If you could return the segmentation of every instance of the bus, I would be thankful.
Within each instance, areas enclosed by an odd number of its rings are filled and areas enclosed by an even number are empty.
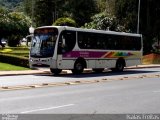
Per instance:
[[[125,67],[130,66],[137,65],[141,64],[143,47],[142,35],[140,34],[125,33],[123,32],[108,31],[89,29],[78,28],[65,26],[42,26],[44,27],[39,27],[35,29],[32,38],[30,51],[29,64],[31,68],[38,67],[48,67],[53,74],[59,74],[63,70],[72,70],[72,73],[77,74],[81,73],[86,69],[91,69],[96,72],[102,72],[106,68],[113,70],[119,71],[123,71]]]

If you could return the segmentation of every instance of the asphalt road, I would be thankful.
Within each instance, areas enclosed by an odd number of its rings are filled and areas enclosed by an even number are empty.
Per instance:
[[[46,87],[44,88],[30,89],[7,91],[0,91],[0,113],[12,113],[16,114],[18,113],[27,114],[31,114],[36,113],[40,114],[44,113],[48,114],[52,113],[57,114],[99,114],[112,114],[110,113],[116,114],[121,113],[119,114],[132,113],[160,113],[160,101],[159,103],[160,97],[160,78],[141,78],[137,79],[133,78],[129,80],[118,80],[107,82],[103,82],[88,84],[83,84],[67,86]],[[79,79],[91,79],[99,77],[106,77],[106,73],[97,75],[98,74],[85,74],[81,76],[65,75],[59,76],[55,78],[57,79]],[[123,76],[130,76],[142,74],[152,74],[154,73],[159,74],[158,68],[155,69],[135,70],[134,74],[132,69],[132,71],[127,71],[123,73]],[[34,77],[35,80],[39,79],[42,77],[50,80],[51,78],[52,80],[56,77],[50,76],[16,76],[21,78],[21,80]],[[111,77],[120,76],[119,74],[115,73],[107,73]],[[6,78],[10,78],[17,79],[12,76]]]
[[[36,75],[31,75],[7,76],[1,76],[0,79],[0,87],[12,86],[27,85],[33,85],[47,83],[56,83],[60,82],[77,81],[95,80],[108,79],[117,79],[124,77],[132,77],[130,78],[137,76],[149,75],[156,74],[160,74],[160,68],[147,68],[143,69],[128,69],[123,72],[117,73],[110,72],[110,71],[99,74],[93,73],[85,73],[80,75],[64,74],[58,76],[54,76],[50,74]]]

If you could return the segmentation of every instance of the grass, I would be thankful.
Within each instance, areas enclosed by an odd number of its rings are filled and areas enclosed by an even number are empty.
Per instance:
[[[29,51],[28,47],[6,47],[2,49],[0,49],[0,56],[4,58],[0,59],[1,64],[0,65],[0,70],[23,70],[28,69],[21,66],[28,66],[26,62],[26,59],[30,58],[29,57]],[[15,61],[20,61],[20,60],[23,62],[18,63]],[[7,61],[4,60],[7,59]],[[9,64],[4,64],[7,63]],[[7,57],[8,55],[8,59]],[[3,66],[2,64],[3,62]],[[16,66],[17,65],[19,66]]]
[[[0,71],[10,71],[15,70],[16,71],[25,70],[29,70],[31,69],[22,67],[9,64],[5,63],[1,63],[0,61]]]
[[[26,47],[7,47],[2,50],[1,48],[0,53],[3,54],[9,54],[19,56],[28,57],[29,55],[29,49]]]

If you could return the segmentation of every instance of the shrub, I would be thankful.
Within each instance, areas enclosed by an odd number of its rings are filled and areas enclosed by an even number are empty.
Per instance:
[[[76,27],[76,23],[73,19],[69,18],[60,18],[56,20],[54,24],[53,22],[53,25],[60,26],[67,26]]]
[[[28,58],[16,56],[14,55],[0,54],[0,59],[1,57],[0,61],[2,62],[11,64],[24,67],[29,67],[29,62]]]

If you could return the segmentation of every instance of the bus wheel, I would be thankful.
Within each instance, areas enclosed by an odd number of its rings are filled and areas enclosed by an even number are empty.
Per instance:
[[[72,71],[73,74],[81,74],[83,72],[84,68],[84,66],[82,62],[81,61],[77,61],[76,63],[75,61],[74,69]]]
[[[105,68],[100,68],[98,69],[93,69],[93,71],[97,73],[101,73],[104,69]]]
[[[124,68],[125,65],[123,60],[118,60],[116,64],[116,71],[121,72],[125,69]]]
[[[51,73],[55,74],[53,75],[59,75],[57,74],[61,73],[62,70],[60,69],[54,69],[50,68]]]

